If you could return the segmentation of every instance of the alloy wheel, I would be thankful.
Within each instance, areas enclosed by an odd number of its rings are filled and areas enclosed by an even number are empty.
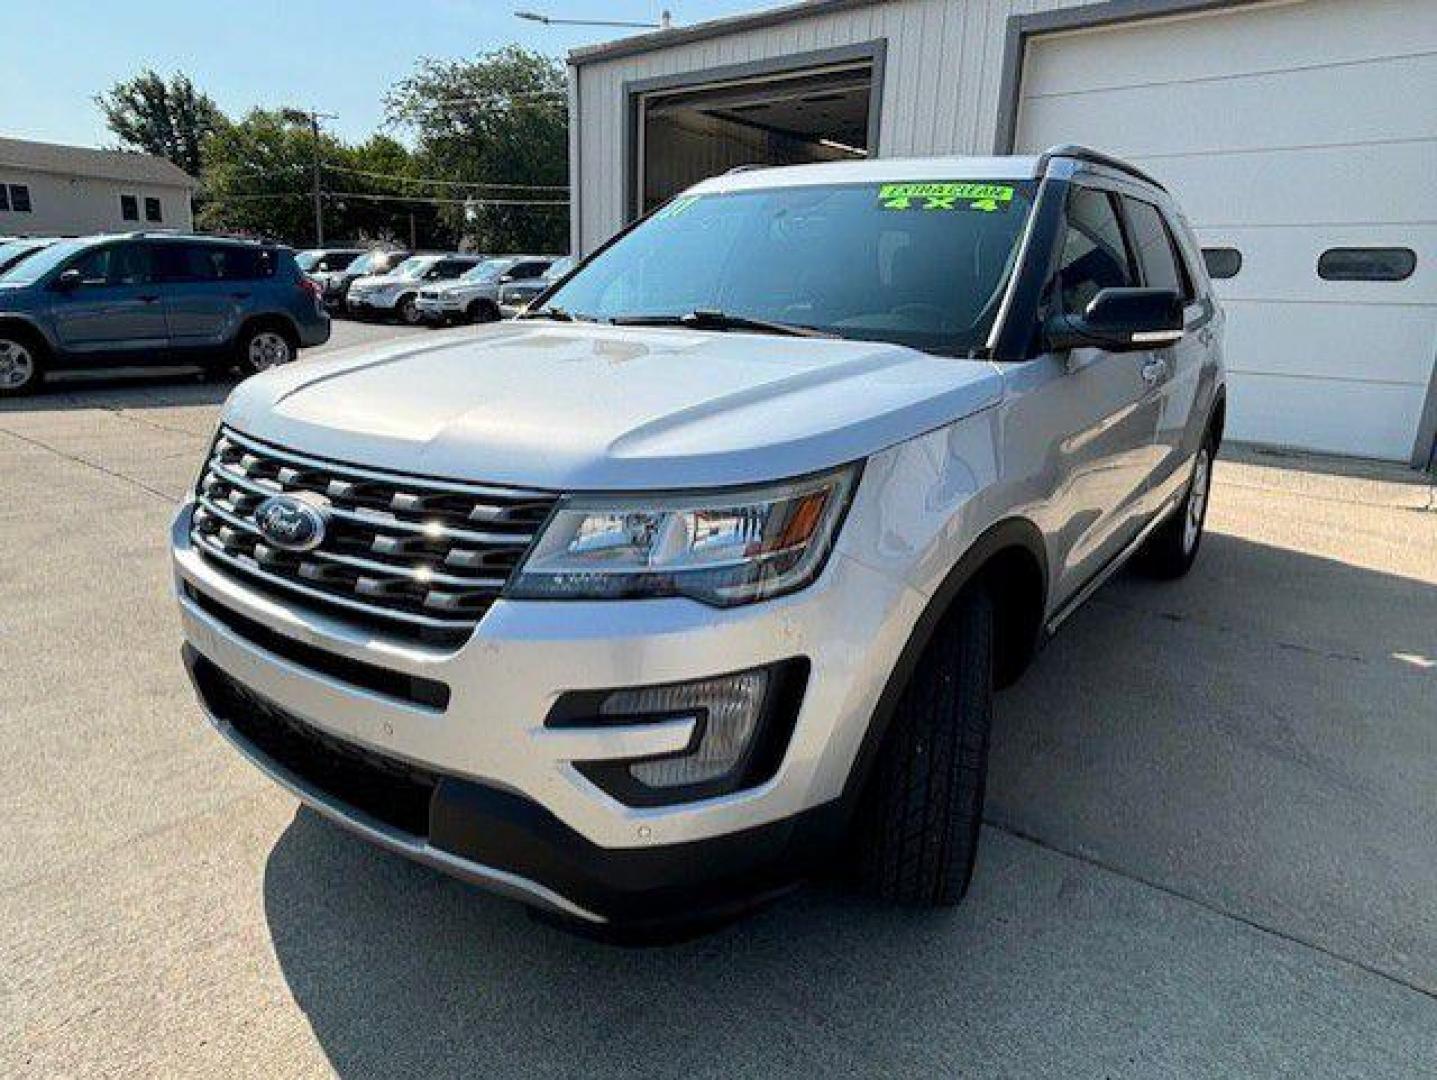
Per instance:
[[[0,390],[14,392],[24,387],[35,377],[36,369],[34,358],[30,351],[25,345],[11,339],[0,339]]]

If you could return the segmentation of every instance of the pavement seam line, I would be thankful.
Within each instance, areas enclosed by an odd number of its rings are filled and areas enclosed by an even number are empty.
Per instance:
[[[1317,953],[1330,959],[1437,1002],[1437,989],[1430,989],[1356,958],[1347,956],[1319,943],[1262,923],[1251,917],[1224,908],[1204,898],[1186,893],[1175,887],[1130,871],[1099,857],[1059,846],[1015,825],[984,817],[984,823],[999,832],[1080,863],[1092,866],[1198,907],[1221,918],[1233,921],[1260,933]]]
[[[28,445],[47,451],[64,460],[86,467],[102,474],[122,481],[160,498],[173,505],[179,501],[176,497],[150,486],[142,481],[84,458],[68,453],[46,443],[21,434],[5,427],[0,427],[0,432]]]

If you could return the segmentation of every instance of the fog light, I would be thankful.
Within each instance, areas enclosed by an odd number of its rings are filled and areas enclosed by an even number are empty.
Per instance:
[[[574,767],[591,782],[627,806],[662,806],[709,798],[762,784],[777,772],[788,746],[807,681],[809,662],[802,657],[763,667],[681,683],[601,690],[575,691],[561,695],[545,722],[547,727],[598,730],[608,727],[629,727],[692,719],[693,732],[683,750],[658,756],[573,762]]]
[[[697,743],[674,756],[637,762],[629,766],[631,776],[652,788],[673,788],[708,782],[726,776],[738,767],[751,743],[761,717],[769,682],[769,671],[762,669],[691,683],[619,691],[609,695],[599,709],[605,717],[692,716],[697,720]]]

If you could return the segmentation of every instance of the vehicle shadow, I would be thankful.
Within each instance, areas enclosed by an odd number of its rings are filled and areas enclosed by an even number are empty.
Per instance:
[[[1437,833],[1437,671],[1419,661],[1437,659],[1437,587],[1221,535],[1210,535],[1193,576],[1167,587],[1121,576],[1071,621],[1017,688],[999,697],[985,841],[970,898],[955,912],[889,910],[830,886],[812,886],[737,924],[691,943],[628,950],[585,941],[528,919],[520,908],[371,848],[302,809],[271,851],[263,884],[266,915],[283,977],[340,1075],[639,1076],[833,1075],[1230,1075],[1286,1071],[1319,1075],[1419,1072],[1437,1051],[1430,999],[1399,984],[1437,990],[1437,884],[1429,838]],[[1339,956],[1391,974],[1367,976]]]
[[[239,380],[237,376],[211,380],[190,368],[145,368],[95,372],[66,372],[63,378],[49,380],[40,391],[30,396],[0,400],[0,413],[16,412],[39,413],[94,409],[161,408],[165,407],[215,405],[222,403]]]

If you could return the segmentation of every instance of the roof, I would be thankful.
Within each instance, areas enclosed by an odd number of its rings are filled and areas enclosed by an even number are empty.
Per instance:
[[[102,178],[141,183],[195,188],[199,183],[183,170],[166,159],[152,155],[126,151],[106,150],[0,137],[0,167],[11,167],[41,172]]]
[[[763,28],[799,19],[886,2],[886,0],[802,0],[765,10],[632,36],[601,44],[574,49],[569,53],[568,62],[574,66],[613,59],[740,32]]]
[[[1035,155],[988,157],[949,156],[914,158],[875,158],[858,161],[748,168],[709,178],[688,189],[687,194],[701,194],[840,183],[892,183],[1034,179],[1038,176],[1042,159]]]

